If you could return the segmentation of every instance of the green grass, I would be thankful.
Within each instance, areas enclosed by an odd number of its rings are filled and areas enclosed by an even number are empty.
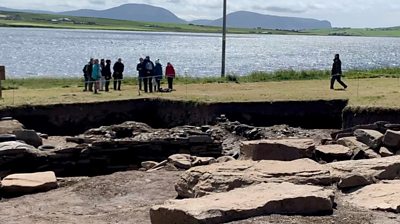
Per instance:
[[[330,71],[326,70],[312,70],[306,71],[280,70],[282,71],[270,72],[253,72],[244,76],[240,76],[233,74],[229,74],[223,78],[219,76],[203,77],[194,77],[193,75],[183,76],[177,76],[174,83],[181,84],[197,84],[220,83],[245,83],[268,82],[306,80],[326,80],[330,78]],[[67,88],[70,87],[83,87],[83,78],[51,78],[41,77],[39,78],[25,78],[9,79],[2,82],[3,90],[25,88],[31,89],[45,89],[57,87]],[[400,67],[396,68],[383,68],[368,70],[350,70],[345,72],[343,76],[347,79],[386,78],[400,78]],[[124,83],[128,85],[137,85],[137,78],[129,77],[124,79]]]
[[[208,26],[189,24],[181,24],[159,23],[143,22],[119,20],[98,18],[81,17],[45,14],[39,14],[16,12],[6,12],[0,11],[0,27],[21,27],[44,28],[77,29],[110,30],[133,31],[175,32],[209,33],[221,33],[221,27]],[[320,29],[306,30],[301,31],[285,30],[257,29],[228,28],[228,33],[245,34],[268,34],[291,35],[310,35],[333,36],[351,36],[400,37],[400,27],[392,27],[390,28],[367,28],[363,29],[345,28]],[[75,22],[51,22],[52,19],[57,19],[65,17],[72,19]]]

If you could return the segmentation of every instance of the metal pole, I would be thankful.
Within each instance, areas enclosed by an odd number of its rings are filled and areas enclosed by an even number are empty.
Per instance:
[[[221,73],[221,77],[225,77],[225,68],[226,50],[226,23],[227,17],[226,19],[227,4],[227,0],[223,0],[223,28],[222,45],[222,62]]]

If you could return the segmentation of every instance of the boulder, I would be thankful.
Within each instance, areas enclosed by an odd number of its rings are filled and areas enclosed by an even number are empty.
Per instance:
[[[295,215],[311,215],[330,214],[333,212],[334,196],[334,192],[317,186],[303,185],[296,185],[289,183],[265,183],[240,189],[236,189],[229,192],[214,194],[199,198],[180,200],[171,200],[162,205],[152,207],[150,211],[151,224],[161,224],[172,223],[176,224],[199,223],[215,224],[250,218],[257,216],[274,214]]]
[[[16,141],[8,141],[10,142],[6,142],[0,143],[0,158],[2,157],[19,156],[28,155],[26,154],[38,155],[40,154],[40,150],[37,149],[30,145]],[[1,166],[1,162],[0,164]]]
[[[367,149],[369,150],[365,150],[364,152],[366,159],[370,159],[381,158],[382,156],[373,150],[371,149]]]
[[[383,140],[383,144],[388,147],[391,148],[393,148],[400,149],[400,131],[387,130],[387,131],[384,136]]]
[[[381,147],[379,151],[379,154],[383,157],[387,157],[392,156],[395,154],[389,150],[389,149],[385,147]]]
[[[266,160],[260,161],[240,160],[221,163],[217,163],[206,166],[195,167],[182,174],[175,188],[180,197],[187,198],[200,197],[215,192],[224,192],[243,187],[255,184],[264,183],[274,183],[289,182],[297,184],[331,185],[333,181],[329,172],[329,168],[314,161],[309,159],[303,159],[292,161],[280,161]]]
[[[0,120],[0,134],[13,134],[14,131],[23,130],[24,128],[24,127],[19,121],[15,120],[9,120],[5,119],[7,120]]]
[[[141,166],[147,170],[149,170],[153,168],[158,165],[158,163],[153,161],[145,161],[141,163]]]
[[[379,148],[382,144],[382,142],[384,135],[378,131],[365,129],[358,129],[354,131],[354,135],[356,136],[357,140],[365,144],[371,148],[375,150],[379,149]]]
[[[346,196],[345,200],[354,205],[360,207],[372,210],[384,211],[389,212],[400,213],[400,181],[385,181],[381,183],[370,185],[360,189]]]
[[[4,178],[1,182],[1,192],[3,196],[17,196],[21,195],[48,191],[57,188],[57,180],[54,172],[46,172],[23,174],[16,174],[10,175]]]
[[[327,162],[331,162],[335,160],[339,161],[342,160],[346,160],[350,159],[354,151],[347,147],[340,145],[319,145],[321,146],[316,146],[316,148],[315,153],[317,157]]]
[[[26,143],[35,147],[38,147],[42,145],[43,143],[43,141],[41,137],[33,130],[29,130],[23,129],[25,130],[18,130],[14,131],[14,135],[15,134],[17,139],[20,140],[24,141]]]
[[[241,149],[242,159],[247,159],[256,161],[261,160],[274,160],[289,161],[304,158],[311,158],[314,152],[315,146],[313,139],[284,139],[282,140],[266,140],[248,141],[242,142]]]
[[[177,154],[173,155],[168,158],[168,162],[172,164],[176,167],[182,169],[190,169],[192,166],[192,158],[190,155],[186,154]]]
[[[369,147],[363,143],[358,141],[356,138],[357,137],[344,137],[346,138],[342,138],[338,139],[337,143],[344,146],[348,147],[353,150],[360,150],[364,151],[368,149]]]
[[[353,173],[352,173],[342,177],[338,184],[338,188],[341,189],[346,189],[363,186],[368,185],[371,183],[370,181],[366,179],[367,178],[359,174]]]
[[[326,166],[330,168],[333,179],[343,180],[342,181],[348,178],[352,175],[357,175],[368,181],[368,185],[374,183],[380,180],[391,180],[400,178],[400,156],[394,156],[390,157],[382,158],[349,161],[333,162],[335,163],[326,164]],[[354,187],[362,185],[365,185],[364,180],[363,180],[361,185],[358,181],[355,185],[346,184],[346,187]]]

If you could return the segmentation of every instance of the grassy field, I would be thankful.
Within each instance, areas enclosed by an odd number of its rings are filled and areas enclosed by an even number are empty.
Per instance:
[[[119,20],[95,18],[55,15],[12,12],[4,12],[0,11],[0,27],[21,27],[44,28],[77,29],[110,30],[135,31],[173,32],[211,33],[221,33],[221,27],[206,26],[190,24],[178,24],[158,23],[140,22]],[[310,35],[333,36],[354,36],[395,37],[400,37],[400,27],[393,27],[389,28],[367,28],[363,29],[345,28],[339,28],[315,30],[294,31],[286,30],[252,29],[228,28],[228,33],[245,34],[270,34],[293,35]],[[64,18],[64,16],[72,20],[70,21],[65,21],[53,22],[50,20],[55,19]]]
[[[104,101],[145,98],[156,98],[210,102],[266,101],[306,100],[333,99],[350,99],[350,105],[359,106],[400,107],[400,78],[382,78],[344,79],[349,86],[348,90],[329,90],[329,79],[298,80],[282,81],[246,82],[229,81],[219,82],[204,82],[185,80],[180,80],[175,86],[176,91],[169,93],[156,93],[148,94],[142,93],[139,95],[137,87],[132,79],[124,82],[122,91],[112,91],[108,93],[102,92],[98,95],[88,92],[82,92],[82,84],[75,79],[67,80],[11,80],[7,81],[6,86],[7,90],[3,91],[3,99],[0,100],[0,107],[49,104]],[[164,82],[163,87],[167,86]]]

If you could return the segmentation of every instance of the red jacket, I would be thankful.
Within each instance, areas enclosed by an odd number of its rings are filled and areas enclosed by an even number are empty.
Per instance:
[[[175,78],[175,70],[173,66],[171,65],[167,65],[165,71],[165,76],[168,77]]]

